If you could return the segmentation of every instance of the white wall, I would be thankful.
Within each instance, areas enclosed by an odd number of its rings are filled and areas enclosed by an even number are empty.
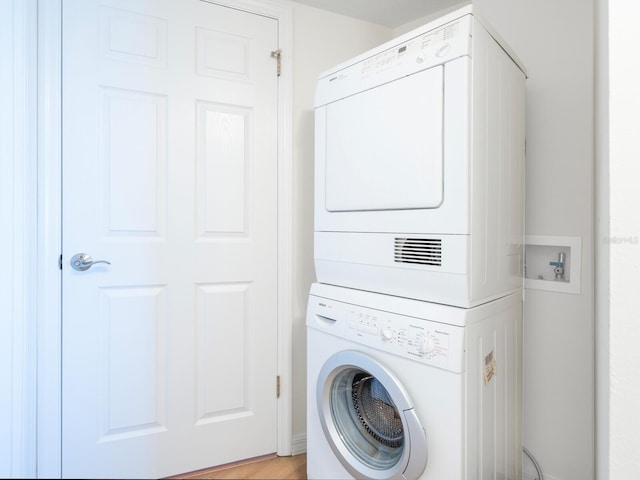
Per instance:
[[[472,3],[471,0],[450,0],[451,6],[434,12],[423,17],[417,18],[402,25],[397,26],[393,30],[393,37],[397,37],[414,29],[422,26],[452,11]]]
[[[392,29],[299,4],[293,3],[293,48],[293,86],[294,90],[293,107],[294,218],[293,223],[294,236],[293,309],[293,420],[294,454],[296,450],[295,441],[306,434],[306,334],[305,319],[307,298],[310,285],[315,279],[313,260],[313,195],[314,127],[313,104],[316,81],[319,74],[337,64],[390,39]]]
[[[608,476],[603,476],[601,480],[610,480],[638,478],[640,470],[640,451],[638,447],[640,434],[640,416],[637,409],[640,404],[640,376],[637,369],[640,364],[640,325],[638,302],[640,287],[640,190],[638,183],[640,176],[640,145],[638,141],[640,126],[638,115],[640,108],[640,67],[636,50],[640,42],[637,20],[640,16],[640,5],[636,2],[608,1],[608,5],[609,103],[608,167],[609,181],[609,212],[610,230],[607,244],[610,259],[609,322],[609,434],[608,441],[609,455]]]

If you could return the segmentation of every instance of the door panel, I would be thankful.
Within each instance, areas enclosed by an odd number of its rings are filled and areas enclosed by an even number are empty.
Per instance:
[[[231,106],[211,103],[197,102],[197,145],[198,151],[197,160],[198,194],[197,203],[199,211],[198,220],[198,233],[200,238],[207,237],[211,238],[224,236],[247,237],[247,212],[248,198],[247,172],[251,171],[250,156],[247,151],[247,141],[253,136],[251,128],[253,116],[251,110],[238,106]]]
[[[276,352],[277,216],[277,68],[269,53],[277,48],[277,20],[195,0],[64,0],[63,11],[63,477],[162,477],[274,452],[277,444]],[[68,260],[77,252],[87,252],[96,260],[107,260],[84,271],[73,270]]]

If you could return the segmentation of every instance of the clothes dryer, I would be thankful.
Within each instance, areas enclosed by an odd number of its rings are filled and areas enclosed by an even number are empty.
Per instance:
[[[315,283],[311,289],[307,313],[308,353],[307,466],[309,479],[487,480],[491,479],[520,480],[522,443],[521,415],[522,361],[522,304],[518,293],[475,308],[464,309]]]
[[[314,252],[316,274],[319,282],[469,308],[522,289],[524,214],[525,95],[525,71],[515,54],[469,5],[360,55],[320,75],[315,98],[315,223]]]

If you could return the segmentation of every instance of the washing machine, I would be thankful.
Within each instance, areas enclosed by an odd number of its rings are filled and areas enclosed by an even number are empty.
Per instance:
[[[518,293],[469,309],[448,306],[324,284],[314,284],[311,288],[307,312],[308,373],[307,404],[307,466],[309,479],[357,479],[458,480],[521,479],[522,446],[521,407],[522,373],[522,301]]]

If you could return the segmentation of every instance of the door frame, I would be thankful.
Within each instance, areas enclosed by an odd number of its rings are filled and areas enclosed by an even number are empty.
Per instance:
[[[37,167],[38,187],[37,251],[38,265],[37,285],[32,285],[37,293],[37,433],[35,442],[37,477],[42,478],[62,478],[61,416],[62,394],[62,347],[61,342],[62,312],[62,279],[59,261],[62,244],[62,187],[62,126],[61,122],[62,104],[62,0],[47,0],[38,3],[37,19],[38,43],[38,102],[37,129],[38,163]],[[280,393],[277,410],[277,454],[289,456],[292,452],[292,274],[292,211],[293,207],[292,162],[292,7],[287,3],[271,0],[203,0],[208,2],[272,18],[278,21],[278,46],[282,51],[282,67],[278,85],[278,145],[277,256],[278,374],[280,378]]]

